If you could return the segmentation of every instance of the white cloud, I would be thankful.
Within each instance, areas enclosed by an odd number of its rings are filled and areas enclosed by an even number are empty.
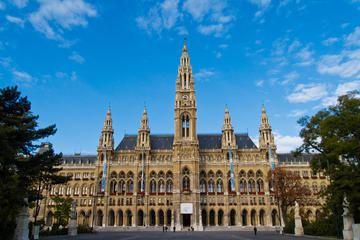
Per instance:
[[[198,27],[198,31],[203,34],[205,35],[209,35],[214,34],[215,37],[221,37],[226,31],[223,24],[215,24],[211,25],[199,25]]]
[[[182,9],[186,12],[190,13],[194,20],[201,23],[206,19],[208,20],[208,25],[202,24],[198,26],[198,31],[205,35],[209,35],[214,34],[216,38],[221,36],[228,31],[229,27],[226,26],[232,21],[235,20],[235,16],[230,13],[226,13],[228,6],[226,1],[214,0],[186,0],[183,5]]]
[[[221,52],[216,52],[216,56],[217,58],[221,58],[222,56]]]
[[[70,59],[81,64],[84,62],[84,58],[75,51],[73,51],[71,56],[69,56],[69,60]]]
[[[144,29],[150,35],[154,30],[159,36],[164,29],[169,29],[173,27],[176,23],[178,19],[181,15],[178,10],[178,6],[179,0],[166,0],[160,4],[157,4],[149,10],[147,16],[140,16],[135,19],[139,28]],[[183,26],[183,31],[179,31],[179,35],[184,35],[185,32],[184,29],[187,31]]]
[[[176,28],[178,31],[178,35],[188,35],[189,34],[187,30],[184,26],[180,26]]]
[[[258,87],[262,87],[264,82],[264,80],[259,80],[261,81],[258,81],[254,84]]]
[[[15,17],[8,15],[7,14],[6,18],[8,21],[16,24],[22,27],[24,26],[24,20],[20,19],[22,18]]]
[[[77,80],[77,75],[75,71],[72,71],[70,75],[64,72],[56,72],[55,75],[56,78],[70,80],[74,81]]]
[[[44,34],[47,38],[57,40],[63,40],[62,34],[64,30],[71,30],[75,26],[81,26],[86,27],[88,23],[87,17],[93,17],[97,16],[97,12],[96,8],[92,5],[82,0],[38,0],[40,6],[38,10],[30,14],[29,20],[32,24],[36,30]]]
[[[339,54],[329,55],[325,55],[321,57],[317,67],[318,72],[322,74],[329,74],[338,75],[343,78],[352,77],[360,73],[360,49],[350,51],[344,50]]]
[[[300,146],[303,142],[301,138],[297,136],[284,136],[274,131],[274,134],[275,142],[277,146],[277,152],[280,153],[288,153],[295,150],[296,148]]]
[[[334,43],[339,41],[339,38],[333,37],[331,37],[327,39],[322,41],[322,44],[326,46],[330,46]]]
[[[293,93],[287,96],[287,100],[292,103],[304,103],[306,102],[318,100],[328,95],[325,84],[317,84],[311,83],[313,84],[301,84],[297,85]]]
[[[18,7],[19,8],[23,8],[27,6],[28,2],[28,0],[8,0],[10,3]]]
[[[357,81],[347,82],[348,83],[339,84],[335,92],[336,97],[337,96],[340,96],[346,94],[351,91],[356,90],[360,90],[360,82],[358,79]]]
[[[314,52],[309,50],[310,46],[311,45],[307,45],[307,46],[299,50],[300,51],[296,53],[295,57],[301,60],[301,62],[298,62],[297,65],[303,66],[307,66],[313,63],[314,62],[314,58],[313,60],[312,56]]]
[[[284,80],[281,83],[281,85],[284,85],[298,78],[299,76],[299,74],[295,71],[293,71],[289,73],[284,76]]]
[[[293,41],[292,43],[288,48],[288,52],[290,53],[292,52],[301,46],[301,43],[297,40]]]
[[[223,48],[222,49],[228,48],[228,45],[226,44],[221,44],[220,43],[219,48]]]
[[[180,18],[180,14],[178,11],[178,6],[179,0],[165,0],[160,6],[161,12],[162,14],[163,24],[166,29],[169,29],[174,26],[178,18],[179,16]]]
[[[33,77],[29,74],[26,72],[22,72],[18,71],[15,69],[13,69],[12,72],[13,78],[13,82],[17,84],[19,84],[25,86],[30,86],[32,84],[37,82],[37,79]]]
[[[303,116],[306,112],[307,114],[307,110],[302,110],[296,109],[298,110],[292,110],[291,113],[290,113],[286,116],[291,117],[298,117]]]
[[[269,6],[271,2],[271,0],[250,0],[251,3],[258,5],[258,7],[265,8]]]
[[[360,46],[360,27],[357,27],[353,30],[355,31],[351,33],[346,36],[345,37],[345,45],[348,46]]]
[[[200,69],[200,71],[198,73],[194,74],[194,80],[197,81],[207,81],[216,74],[212,71],[208,69]]]

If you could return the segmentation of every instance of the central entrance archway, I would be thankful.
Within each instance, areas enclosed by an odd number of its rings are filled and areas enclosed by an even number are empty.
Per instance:
[[[191,223],[191,214],[183,214],[183,226],[186,227],[190,227]]]

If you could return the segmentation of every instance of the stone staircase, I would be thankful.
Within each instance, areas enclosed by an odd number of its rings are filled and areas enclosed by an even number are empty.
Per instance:
[[[206,226],[208,227],[204,227],[204,231],[253,231],[255,227],[251,226]],[[257,226],[257,230],[260,231],[276,231],[277,229],[276,227],[270,226]]]

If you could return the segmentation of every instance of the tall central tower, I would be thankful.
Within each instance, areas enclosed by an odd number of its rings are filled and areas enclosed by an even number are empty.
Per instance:
[[[197,119],[197,115],[195,91],[195,86],[187,48],[185,38],[180,61],[176,83],[175,110],[175,130],[173,146],[174,193],[173,198],[175,222],[175,226],[177,230],[192,226],[196,229],[201,229],[202,225],[200,219],[200,200],[199,177],[199,148],[196,123]]]
[[[197,128],[196,124],[197,118],[196,102],[195,91],[195,85],[192,72],[192,68],[190,64],[190,59],[188,54],[188,50],[186,45],[186,41],[184,39],[184,46],[182,50],[182,55],[180,59],[180,65],[178,69],[178,72],[176,84],[175,109],[175,128],[174,145],[185,142],[194,144],[198,144],[197,133]]]

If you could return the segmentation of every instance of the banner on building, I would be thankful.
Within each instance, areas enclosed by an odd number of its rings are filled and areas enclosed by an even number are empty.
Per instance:
[[[191,203],[181,203],[180,206],[180,214],[192,214],[193,212],[193,204]]]

